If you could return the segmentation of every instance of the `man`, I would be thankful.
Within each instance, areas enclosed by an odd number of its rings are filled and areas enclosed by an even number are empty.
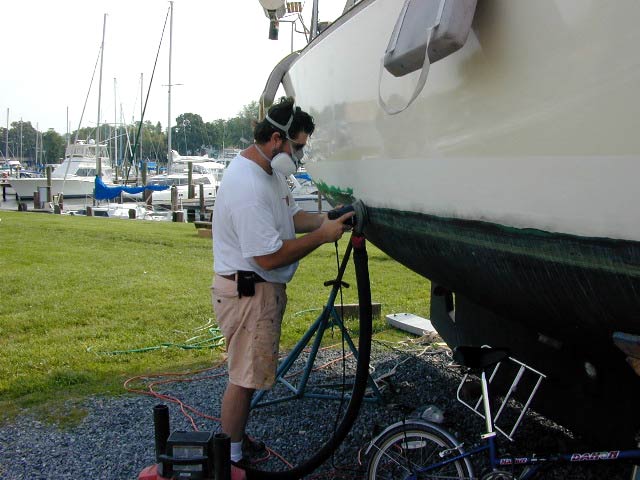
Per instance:
[[[215,277],[212,289],[212,300],[218,323],[226,339],[229,379],[222,401],[222,430],[231,437],[231,459],[235,462],[242,460],[242,445],[252,397],[255,389],[270,389],[275,382],[281,323],[287,301],[286,284],[293,277],[299,260],[323,244],[337,241],[349,227],[343,223],[354,214],[350,213],[331,221],[325,215],[312,214],[303,211],[295,204],[285,177],[297,170],[309,137],[315,129],[312,117],[295,105],[292,98],[284,98],[270,108],[266,118],[254,127],[255,143],[240,153],[227,168],[217,194],[214,212],[213,240]],[[241,473],[233,467],[234,478],[243,478]],[[296,233],[307,233],[296,238]]]

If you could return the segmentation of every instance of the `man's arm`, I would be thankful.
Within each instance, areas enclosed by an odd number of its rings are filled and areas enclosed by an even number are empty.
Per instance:
[[[307,212],[303,210],[299,210],[293,217],[294,224],[296,233],[308,233],[313,231],[319,228],[327,216],[326,214],[314,214]]]
[[[353,216],[355,212],[350,212],[335,220],[330,220],[324,215],[316,215],[323,219],[318,228],[303,236],[293,239],[287,240],[283,240],[283,244],[279,250],[271,254],[253,257],[259,266],[266,270],[270,270],[288,265],[299,260],[310,253],[324,243],[330,243],[339,240],[344,232],[349,229],[349,225],[344,225],[345,221]]]

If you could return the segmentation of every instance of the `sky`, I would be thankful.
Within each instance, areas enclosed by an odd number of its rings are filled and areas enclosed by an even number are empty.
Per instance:
[[[0,97],[0,126],[7,126],[7,108],[9,122],[29,121],[42,132],[52,128],[62,135],[67,132],[67,107],[70,131],[97,124],[99,75],[100,67],[98,58],[106,13],[100,123],[140,121],[141,96],[146,97],[157,52],[170,3],[164,0],[4,0],[1,8],[3,48],[1,52]],[[269,74],[278,61],[291,52],[291,24],[280,22],[279,41],[268,40],[269,23],[258,0],[174,0],[173,8],[171,116],[173,122],[180,113],[197,113],[207,122],[234,117],[248,104],[259,99]],[[168,19],[144,118],[166,127],[168,119],[169,23]],[[342,8],[345,0],[322,0],[320,20],[326,19]],[[311,13],[312,0],[305,0],[303,13],[307,26]],[[294,34],[294,50],[305,45],[304,35]],[[91,91],[87,97],[94,69],[95,75]],[[85,98],[87,103],[84,115],[80,123]]]

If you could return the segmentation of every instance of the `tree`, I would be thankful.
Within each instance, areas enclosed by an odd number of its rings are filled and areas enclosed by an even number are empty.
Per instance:
[[[53,129],[49,129],[44,133],[42,135],[42,144],[44,163],[48,164],[61,163],[58,161],[64,157],[66,140]]]
[[[8,129],[0,127],[0,152],[2,153],[2,157],[6,159],[10,157],[6,149],[6,141]]]
[[[11,123],[11,127],[9,130],[9,157],[19,159],[23,164],[35,163],[35,152],[36,130],[32,126],[30,121],[17,121]]]
[[[78,130],[74,131],[70,134],[70,142],[73,143],[77,140],[88,140],[92,138],[95,139],[95,127],[83,127]],[[105,138],[102,135],[101,138]]]
[[[223,146],[228,146],[227,140],[226,121],[221,119],[219,119],[212,122],[206,124],[206,130],[208,135],[209,141],[210,146],[219,152],[223,151],[222,150]]]
[[[184,155],[195,154],[199,154],[201,149],[205,144],[205,140],[207,133],[204,123],[200,115],[191,113],[184,113],[176,118],[177,127],[173,127],[173,145],[175,150]]]
[[[253,101],[246,105],[245,105],[239,113],[238,116],[244,119],[249,123],[251,123],[258,120],[259,112],[259,105],[257,101]]]
[[[165,135],[159,122],[154,126],[150,121],[146,121],[144,126],[142,136],[142,145],[143,157],[146,159],[151,159],[155,160],[166,157],[167,143],[166,135]]]

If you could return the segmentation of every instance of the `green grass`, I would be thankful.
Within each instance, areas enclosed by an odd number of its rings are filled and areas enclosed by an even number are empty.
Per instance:
[[[212,269],[212,241],[197,236],[193,225],[9,212],[0,212],[0,264],[2,283],[0,294],[0,409],[6,418],[27,407],[41,416],[58,418],[63,409],[71,419],[82,416],[82,412],[67,405],[90,394],[121,394],[124,380],[140,374],[187,370],[209,366],[220,358],[221,350],[167,348],[141,353],[110,355],[101,353],[183,342],[201,332],[195,331],[213,317],[210,300]],[[373,302],[382,302],[382,318],[373,322],[376,335],[393,339],[405,336],[386,329],[384,314],[409,311],[427,318],[429,306],[429,283],[369,244],[368,249]],[[324,281],[335,277],[337,269],[334,245],[325,245],[302,261],[294,280],[288,286],[289,303],[283,325],[282,350],[291,348],[318,314],[327,299],[330,288],[322,286]],[[344,291],[343,303],[358,303],[352,261],[344,278],[353,287]],[[346,236],[339,244],[340,259],[346,246]],[[340,336],[327,333],[327,342],[338,341]],[[357,333],[357,322],[352,320],[347,324]]]

